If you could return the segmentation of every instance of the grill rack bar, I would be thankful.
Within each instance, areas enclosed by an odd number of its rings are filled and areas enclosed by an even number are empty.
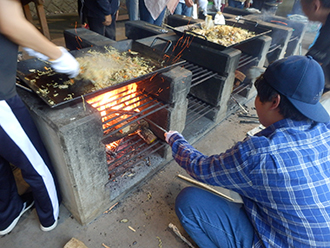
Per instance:
[[[288,42],[291,42],[299,39],[299,36],[294,36],[290,37],[290,38]]]
[[[248,84],[242,84],[240,85],[233,90],[232,94],[238,94],[249,87],[251,86]]]
[[[185,62],[182,66],[184,68],[191,71],[192,73],[191,87],[197,86],[198,85],[204,82],[209,79],[214,77],[218,75],[219,74],[202,67],[189,62]]]
[[[116,152],[121,152],[126,154],[119,157],[121,158],[116,159],[112,162],[108,164],[108,169],[112,166],[115,167],[107,172],[111,177],[113,179],[123,174],[127,171],[143,161],[143,160],[166,146],[166,143],[158,140],[149,145],[148,145],[143,141],[139,138],[133,136],[128,138],[128,140],[124,143],[133,142],[127,146],[123,149]],[[141,150],[135,154],[133,153],[137,150]],[[122,169],[125,164],[127,167]],[[125,160],[128,156],[130,159]],[[136,141],[133,140],[136,139]],[[114,166],[117,165],[119,166]]]
[[[146,117],[164,108],[168,108],[169,104],[165,104],[145,94],[140,92],[140,93],[136,95],[131,98],[124,101],[119,101],[126,97],[127,99],[127,95],[121,96],[115,100],[119,103],[110,106],[106,109],[101,111],[110,111],[104,116],[102,116],[102,120],[103,119],[112,115],[115,115],[115,116],[107,119],[102,122],[103,125],[108,124],[106,123],[114,122],[114,124],[103,129],[104,132],[109,136],[121,130],[129,125]],[[140,103],[141,104],[131,109],[125,113],[131,116],[125,119],[121,118],[121,115],[116,116],[115,113],[122,112],[125,114],[124,109],[135,104]],[[121,124],[125,122],[129,122],[119,128],[109,132],[108,131]],[[111,109],[117,107],[121,105],[125,105],[122,107],[117,109]],[[108,103],[103,104],[98,107],[105,107]],[[137,109],[143,109],[137,113],[136,111]],[[125,91],[121,91],[120,94],[125,93]],[[129,104],[128,101],[133,101]],[[121,119],[117,121],[116,119]]]
[[[210,105],[191,95],[188,95],[188,101],[189,101],[188,105],[186,121],[185,125],[187,126],[192,124],[204,116],[213,111],[215,111],[218,109],[215,107],[213,107]]]
[[[282,45],[278,44],[275,44],[271,45],[267,53],[268,54],[273,52],[278,49],[281,49],[282,47]]]
[[[157,106],[155,105],[153,105],[144,110],[140,112],[135,114],[128,118],[115,123],[115,124],[108,128],[104,129],[104,131],[109,130],[107,129],[113,128],[118,125],[123,123],[124,122],[128,121],[128,123],[123,125],[123,126],[118,129],[115,130],[108,133],[107,136],[109,136],[121,130],[129,125],[138,121],[160,110],[166,108],[168,108],[169,105],[162,105],[151,111],[146,114],[144,114],[142,113],[152,108]],[[132,119],[137,116],[140,116],[135,119],[133,121]],[[161,105],[159,104],[155,103],[158,105]]]
[[[242,54],[239,60],[238,66],[237,69],[238,69],[254,61],[258,60],[258,57],[246,54]]]

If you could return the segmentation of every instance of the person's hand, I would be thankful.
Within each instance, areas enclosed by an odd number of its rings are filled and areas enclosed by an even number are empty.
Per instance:
[[[49,59],[50,58],[45,55],[41,53],[37,52],[34,50],[30,48],[24,47],[23,46],[23,50],[26,51],[29,56],[38,58],[42,60],[46,60],[45,61]]]
[[[107,15],[106,17],[105,15],[105,22],[104,20],[103,25],[107,26],[111,25],[112,21],[112,16],[111,15]]]
[[[174,134],[179,133],[176,131],[167,131],[169,132],[165,132],[164,134],[166,142],[168,143],[171,136]]]
[[[192,7],[194,4],[193,0],[185,0],[185,3],[187,7]]]
[[[59,47],[59,48],[62,52],[62,53],[61,57],[55,60],[53,60],[49,61],[53,70],[59,73],[63,73],[68,75],[70,78],[74,78],[75,77],[79,74],[80,68],[78,61],[64,48],[63,47]]]

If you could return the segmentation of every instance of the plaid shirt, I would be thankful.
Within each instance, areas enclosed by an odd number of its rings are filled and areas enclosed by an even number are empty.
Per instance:
[[[255,229],[254,247],[276,247],[280,248],[287,247],[330,247],[330,123],[317,123],[309,121],[294,121],[285,119],[275,123],[252,137],[248,137],[223,153],[216,155],[208,156],[204,155],[191,146],[180,134],[175,134],[170,137],[169,143],[172,147],[173,156],[178,164],[184,168],[192,177],[202,182],[212,185],[221,186],[239,193],[243,198],[245,209]]]

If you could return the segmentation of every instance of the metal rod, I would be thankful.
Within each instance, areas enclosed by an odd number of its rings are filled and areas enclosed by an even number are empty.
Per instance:
[[[25,90],[32,93],[33,91],[29,88],[22,85],[18,83],[16,83],[16,86]]]
[[[135,145],[135,150],[132,150],[132,149],[128,152],[126,153],[125,151],[125,156],[121,156],[120,158],[115,160],[114,162],[110,163],[108,167],[117,163],[118,163],[118,161],[122,160],[134,152],[134,151],[140,149],[138,148],[142,148],[142,150],[127,160],[123,162],[119,165],[108,172],[110,174],[119,170],[123,165],[128,165],[126,164],[137,158],[139,158],[139,160],[138,162],[133,164],[127,168],[126,169],[126,170],[133,167],[134,165],[138,163],[142,160],[141,155],[144,154],[145,154],[144,158],[154,153],[161,148],[165,146],[165,143],[158,140],[150,145],[148,145],[142,141],[143,140],[139,138],[138,142],[143,142],[142,144],[136,147]],[[163,143],[163,146],[152,150],[152,153],[148,152],[149,151],[154,147],[159,144]],[[126,150],[136,144],[137,143],[135,143],[130,146],[126,147],[126,148],[119,151],[117,152],[121,152]]]
[[[276,43],[274,49],[273,47],[271,51],[270,48],[267,53],[267,54],[271,53],[277,49],[282,48],[282,46],[280,45],[276,45]]]
[[[167,132],[169,132],[154,122],[147,118],[145,118],[145,120],[155,126],[161,130],[165,133]]]
[[[135,122],[144,118],[160,110],[168,107],[167,105],[163,105],[145,115],[142,115],[134,120],[134,123]],[[127,122],[128,119],[132,119],[133,118],[129,118],[127,119],[123,119],[122,121],[118,122],[110,127],[105,128],[103,131],[106,131],[118,125],[124,123],[122,122]],[[132,123],[133,123],[133,121],[121,126],[121,128],[119,129],[117,129],[107,134],[107,136],[109,136],[126,127]],[[149,110],[152,107],[156,107],[154,106],[152,106],[148,108]],[[143,109],[146,110],[148,110],[147,109]]]
[[[231,97],[235,102],[244,112],[248,114],[249,112],[235,99],[231,94]]]

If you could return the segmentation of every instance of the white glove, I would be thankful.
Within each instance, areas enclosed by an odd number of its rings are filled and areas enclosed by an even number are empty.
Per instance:
[[[170,137],[174,134],[178,134],[178,132],[176,131],[171,131],[164,133],[165,139],[168,144]]]
[[[50,58],[45,55],[41,53],[37,52],[30,48],[24,47],[23,46],[23,50],[25,50],[29,56],[38,58],[42,60],[46,60],[45,61],[49,59]]]
[[[55,60],[49,61],[53,70],[59,73],[63,73],[67,74],[70,78],[74,78],[75,77],[79,74],[80,68],[78,61],[64,48],[62,47],[58,47],[61,49],[62,53],[61,57]]]

